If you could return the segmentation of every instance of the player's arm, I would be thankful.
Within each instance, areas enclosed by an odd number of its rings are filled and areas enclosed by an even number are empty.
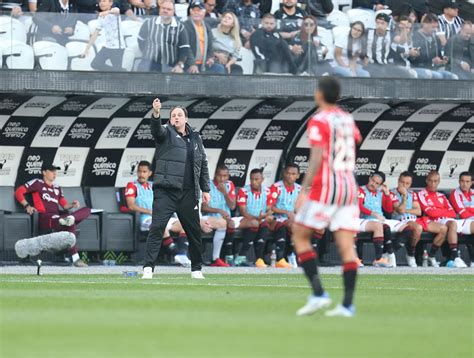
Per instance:
[[[268,207],[272,210],[273,213],[277,214],[286,215],[290,215],[290,212],[286,210],[278,209],[276,206],[280,193],[278,188],[275,184],[270,187],[270,193],[269,198],[267,202]]]
[[[456,190],[453,190],[450,195],[449,201],[454,209],[459,215],[462,219],[466,219],[471,217],[474,216],[474,208],[466,208],[463,203],[462,197],[461,196],[456,194]]]
[[[252,215],[248,213],[247,208],[247,197],[248,199],[247,193],[244,189],[240,189],[237,198],[237,204],[239,208],[240,214],[245,218],[251,220],[259,220],[259,218]]]
[[[226,203],[231,210],[235,210],[236,206],[236,200],[235,187],[233,183],[234,182],[230,182],[230,189],[228,192],[226,191],[223,193]]]
[[[25,199],[25,194],[32,193],[36,191],[37,191],[36,185],[35,185],[30,182],[20,186],[15,192],[15,197],[18,202],[24,207],[28,214],[32,214],[37,210]]]
[[[383,191],[382,200],[382,207],[385,212],[390,214],[393,213],[393,199],[389,190],[385,183],[382,186],[382,193]]]
[[[239,210],[242,216],[247,219],[254,220],[259,220],[259,218],[252,215],[248,213],[246,205],[240,205],[239,203]]]
[[[202,203],[201,208],[202,212],[209,213],[216,213],[221,214],[224,218],[224,213],[227,217],[228,213],[226,211],[219,209],[214,208],[210,206],[209,205],[209,204]]]
[[[313,146],[310,151],[310,157],[307,171],[304,176],[302,184],[302,191],[306,192],[311,185],[316,174],[320,167],[324,150],[321,146]]]

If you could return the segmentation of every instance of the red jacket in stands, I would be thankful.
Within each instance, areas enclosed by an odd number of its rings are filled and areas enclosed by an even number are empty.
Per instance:
[[[425,214],[431,219],[450,218],[456,218],[456,213],[450,204],[446,196],[441,193],[429,191],[428,189],[422,189],[418,194],[419,201],[422,209]]]
[[[18,188],[15,193],[16,199],[21,203],[25,198],[24,194],[32,193],[33,205],[39,213],[46,213],[59,214],[59,209],[58,204],[63,207],[67,205],[67,201],[64,197],[61,189],[58,185],[54,184],[51,186],[47,185],[42,179],[33,179]]]
[[[471,189],[467,192],[463,192],[459,187],[451,192],[450,197],[450,201],[455,210],[459,215],[463,219],[474,218],[474,190]]]

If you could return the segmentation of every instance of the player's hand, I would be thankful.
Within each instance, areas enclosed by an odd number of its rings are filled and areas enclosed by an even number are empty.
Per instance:
[[[390,191],[387,185],[386,184],[382,184],[381,187],[382,191],[385,195],[389,195],[390,193]]]
[[[272,215],[268,215],[270,216],[266,216],[265,220],[270,223],[275,221],[275,217]]]
[[[203,222],[201,222],[201,230],[205,233],[211,233],[213,230],[211,224],[207,220]]]
[[[217,186],[218,191],[224,194],[228,193],[227,192],[226,186],[225,183],[219,183]]]
[[[29,215],[33,215],[33,213],[37,211],[36,208],[32,207],[34,206],[28,205],[25,210],[26,210],[26,211]]]
[[[400,187],[402,188],[398,188],[399,193],[403,196],[406,197],[407,195],[407,191],[405,187]]]
[[[223,218],[227,220],[230,219],[230,216],[228,212],[224,210],[221,210],[220,213]]]
[[[156,118],[157,117],[160,115],[161,106],[161,102],[159,98],[156,98],[153,102],[153,112]]]
[[[210,203],[211,198],[210,193],[203,192],[202,195],[202,203],[207,205],[208,204]]]
[[[73,202],[72,200],[71,207],[74,208],[80,208],[80,202],[78,200],[74,200]]]
[[[288,216],[288,221],[293,222],[294,222],[295,217],[295,213],[291,212],[289,212],[287,216]]]

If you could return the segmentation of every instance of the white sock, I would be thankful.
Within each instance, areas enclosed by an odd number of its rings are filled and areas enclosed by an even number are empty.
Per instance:
[[[213,260],[219,259],[221,250],[226,234],[226,229],[219,229],[215,231],[213,239]]]
[[[80,258],[79,254],[77,253],[76,253],[72,255],[72,259],[74,263],[75,262],[79,260]]]

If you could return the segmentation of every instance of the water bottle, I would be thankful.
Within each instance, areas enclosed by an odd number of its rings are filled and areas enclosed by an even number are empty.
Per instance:
[[[275,267],[276,265],[276,251],[274,250],[272,250],[271,255],[271,267]]]
[[[424,267],[428,267],[428,255],[427,250],[424,250],[422,260],[422,266]]]

